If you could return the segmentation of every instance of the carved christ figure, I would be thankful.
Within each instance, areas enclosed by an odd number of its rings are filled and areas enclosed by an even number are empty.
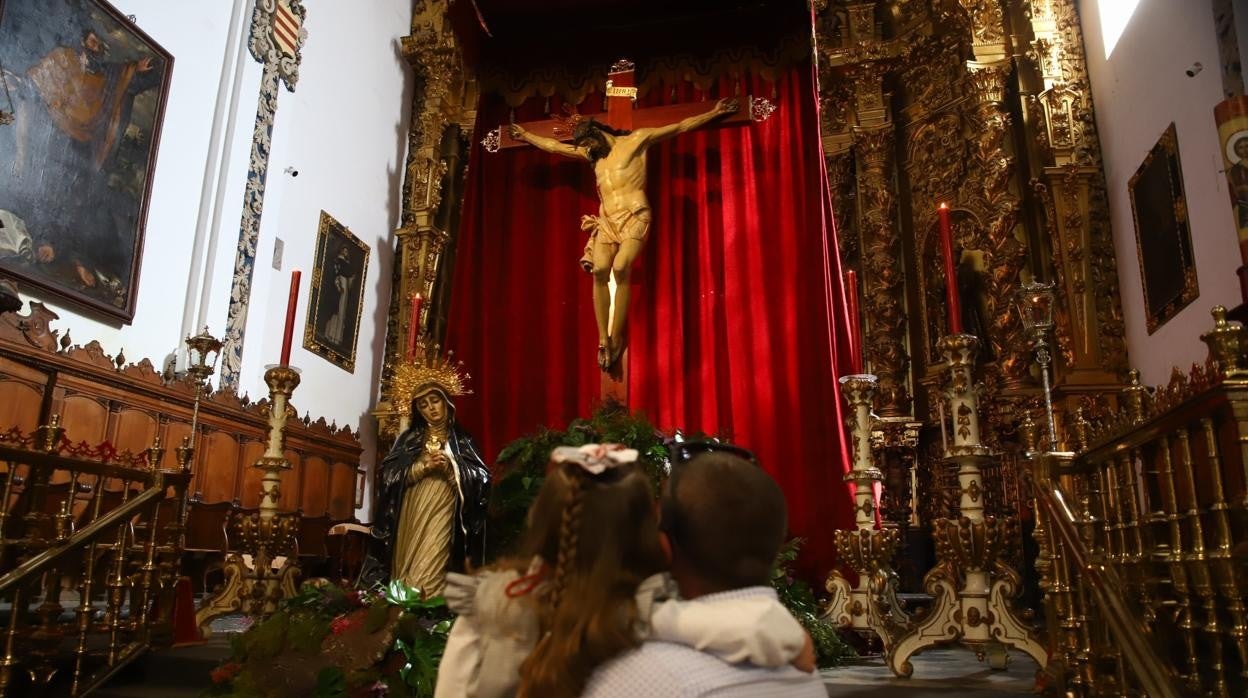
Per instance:
[[[664,126],[641,128],[631,131],[619,130],[591,119],[581,121],[576,126],[571,144],[532,134],[515,123],[510,126],[510,137],[525,141],[542,150],[559,155],[587,160],[593,165],[600,204],[598,216],[582,216],[581,228],[591,233],[582,264],[593,276],[593,303],[598,331],[597,363],[605,372],[617,361],[623,350],[623,334],[630,297],[630,268],[643,248],[651,223],[651,213],[646,193],[646,154],[651,145],[700,127],[720,117],[737,112],[738,102],[734,99],[722,99],[706,112]],[[613,274],[617,286],[614,298],[615,314],[611,319],[612,298],[609,283]]]

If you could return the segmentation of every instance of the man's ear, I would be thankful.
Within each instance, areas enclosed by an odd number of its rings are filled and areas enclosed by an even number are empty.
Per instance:
[[[660,531],[658,535],[659,544],[664,556],[665,560],[669,567],[671,566],[673,558],[672,551],[672,544],[666,532]]]

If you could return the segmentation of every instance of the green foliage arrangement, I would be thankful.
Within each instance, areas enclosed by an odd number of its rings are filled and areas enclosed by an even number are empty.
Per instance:
[[[792,568],[803,542],[802,538],[794,538],[787,542],[778,554],[772,575],[772,584],[780,600],[797,619],[811,636],[816,652],[816,664],[821,668],[836,667],[857,654],[844,640],[835,625],[821,617],[819,605],[809,584],[793,575]]]
[[[323,698],[424,697],[433,695],[439,663],[444,652],[452,616],[441,597],[423,600],[420,591],[396,581],[386,587],[365,591],[349,589],[320,580],[305,583],[294,597],[286,600],[274,614],[231,639],[232,651],[229,659],[211,673],[214,686],[207,695],[246,698]]]
[[[533,435],[516,439],[503,448],[496,460],[505,467],[493,486],[491,500],[487,558],[495,559],[511,550],[520,532],[524,529],[527,512],[543,482],[550,455],[554,448],[561,446],[579,447],[589,443],[618,443],[639,451],[640,462],[649,474],[656,493],[666,473],[668,453],[664,435],[640,413],[630,413],[617,403],[608,403],[598,408],[588,419],[579,418],[573,421],[563,430],[543,429]]]

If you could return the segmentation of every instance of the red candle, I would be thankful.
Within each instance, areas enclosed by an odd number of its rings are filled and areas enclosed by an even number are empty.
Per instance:
[[[288,366],[291,351],[295,319],[301,276],[300,270],[293,270],[291,279],[288,303],[280,360],[280,365]]]
[[[946,279],[946,290],[949,328],[950,334],[962,334],[962,323],[957,285],[956,264],[954,257],[950,219],[950,211],[947,203],[940,203],[938,210],[940,229],[941,245],[943,254]]]
[[[855,270],[848,270],[845,274],[845,299],[850,322],[850,334],[851,368],[855,374],[860,374],[863,369],[862,338],[858,289]]]
[[[422,296],[418,293],[412,296],[411,301],[411,313],[409,323],[409,327],[407,347],[407,353],[410,359],[414,354],[416,349]]]

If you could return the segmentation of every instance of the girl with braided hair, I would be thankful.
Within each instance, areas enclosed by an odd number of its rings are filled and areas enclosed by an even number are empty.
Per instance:
[[[729,613],[708,614],[696,604],[678,601],[674,584],[664,572],[669,561],[659,541],[658,514],[648,476],[636,463],[637,451],[613,445],[584,447],[555,449],[545,482],[529,512],[528,526],[517,555],[475,576],[448,574],[445,597],[457,615],[439,670],[436,696],[555,698],[579,695],[598,666],[652,638],[688,645],[733,662],[747,661],[758,666],[780,666],[793,662],[811,672],[814,661],[804,629],[775,599],[747,599]]]

